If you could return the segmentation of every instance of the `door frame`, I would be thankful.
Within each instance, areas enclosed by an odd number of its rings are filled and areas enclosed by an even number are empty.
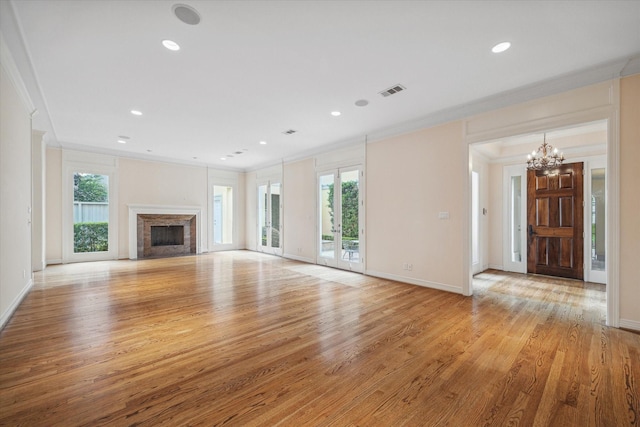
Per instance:
[[[283,214],[283,199],[284,187],[282,179],[272,178],[265,178],[256,181],[256,193],[258,214],[257,215],[257,228],[256,226],[257,238],[256,247],[258,252],[268,253],[279,256],[282,256],[283,252],[283,244],[284,240],[283,225],[284,221]],[[263,246],[261,243],[260,229],[261,231],[260,216],[260,198],[259,188],[264,185],[267,187],[267,206],[266,208],[269,215],[268,219],[269,219],[268,223],[271,224],[272,201],[271,194],[271,186],[274,184],[279,184],[280,188],[279,211],[279,228],[280,232],[279,245],[278,247],[273,247],[268,244],[271,242],[271,235],[268,233],[267,240],[267,246]],[[271,229],[271,225],[266,226]]]
[[[522,165],[507,165],[503,166],[503,223],[503,270],[506,271],[526,274],[527,270],[526,220],[527,199],[526,192],[527,178],[526,167],[523,163]],[[516,176],[521,176],[520,189],[520,221],[521,227],[520,232],[520,250],[521,258],[520,262],[512,261],[511,248],[512,231],[511,220],[513,216],[512,210],[511,179]]]
[[[329,167],[317,170],[316,177],[316,264],[362,273],[364,272],[365,246],[365,235],[364,231],[365,217],[364,209],[365,207],[364,198],[365,194],[364,185],[364,168],[362,164],[354,164],[349,166]],[[341,192],[335,192],[336,184],[341,189],[341,173],[344,172],[356,171],[357,170],[359,174],[358,188],[358,207],[359,239],[358,248],[359,262],[355,263],[348,260],[343,259],[342,246],[342,237],[340,233],[339,239],[333,241],[338,246],[335,246],[333,259],[321,256],[320,243],[321,245],[321,224],[322,218],[320,200],[320,177],[324,175],[334,174],[334,206],[338,206],[338,212],[341,216],[342,203],[335,203],[341,201]]]
[[[463,295],[473,295],[472,281],[470,231],[470,168],[469,161],[470,145],[509,136],[537,132],[604,120],[607,130],[606,146],[607,158],[607,204],[606,211],[607,247],[606,326],[620,327],[619,243],[620,239],[620,145],[619,128],[620,78],[614,78],[569,91],[531,100],[531,97],[515,100],[508,110],[496,110],[471,117],[462,122],[463,132],[460,162],[461,171],[466,181],[462,187],[463,224],[462,263],[463,271],[461,289]]]
[[[63,150],[62,155],[62,201],[63,205],[62,210],[63,215],[62,224],[62,247],[63,263],[111,260],[118,259],[118,234],[119,230],[118,223],[118,159],[113,156]],[[108,236],[108,250],[103,252],[74,253],[74,232],[73,205],[74,199],[73,182],[73,174],[76,172],[104,175],[109,176],[109,213]]]
[[[609,178],[609,173],[607,166],[606,155],[596,156],[584,161],[584,168],[585,172],[584,183],[584,198],[585,202],[584,217],[584,261],[585,265],[584,274],[585,281],[596,283],[607,284],[607,272],[609,268],[609,264],[608,243],[609,239],[607,226],[605,226],[605,267],[604,271],[596,270],[591,269],[591,222],[590,202],[592,195],[592,169],[605,168],[605,224],[607,224],[609,212],[609,198],[607,188],[607,182]]]

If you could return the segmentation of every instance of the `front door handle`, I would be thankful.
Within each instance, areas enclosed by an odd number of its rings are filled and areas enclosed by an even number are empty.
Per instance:
[[[533,230],[533,226],[530,224],[529,223],[528,229],[529,237],[531,237],[536,233]]]

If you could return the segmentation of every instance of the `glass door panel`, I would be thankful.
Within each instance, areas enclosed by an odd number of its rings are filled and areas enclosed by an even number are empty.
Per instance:
[[[503,204],[504,208],[503,219],[503,258],[504,270],[513,272],[526,273],[527,266],[526,261],[526,237],[524,233],[526,232],[526,195],[526,171],[525,167],[519,165],[517,166],[504,166],[503,197]]]
[[[334,187],[335,175],[332,173],[319,176],[318,180],[319,184],[319,218],[320,222],[319,231],[319,246],[318,253],[320,258],[324,258],[324,265],[335,265],[336,249],[335,243],[334,212],[335,200]]]
[[[73,177],[73,253],[86,253],[105,252],[109,251],[109,176],[105,175],[74,172]]]
[[[270,186],[270,207],[269,211],[270,215],[270,225],[271,233],[269,245],[272,248],[280,248],[280,234],[281,230],[280,215],[280,191],[281,183],[272,183]]]
[[[342,250],[341,259],[342,262],[358,263],[360,259],[359,244],[359,231],[360,227],[359,220],[359,199],[359,170],[340,172],[341,192],[340,210],[341,212],[340,237]]]
[[[213,240],[215,245],[229,244],[233,244],[233,187],[229,186],[220,186],[214,185],[213,190]]]
[[[282,227],[281,218],[281,204],[282,184],[278,182],[271,183],[270,182],[258,186],[258,250],[275,254],[281,255],[281,245],[282,241],[281,236]]]
[[[588,252],[585,252],[585,262],[588,267],[588,280],[597,283],[606,283],[606,171],[604,167],[590,168],[590,199],[588,216],[589,232],[590,237],[588,247]]]
[[[521,217],[521,204],[522,200],[521,187],[522,176],[511,176],[511,186],[510,190],[511,200],[510,231],[511,238],[510,243],[511,262],[522,262],[522,251],[521,232],[522,228]]]
[[[317,262],[324,265],[362,272],[363,268],[362,260],[361,221],[361,171],[356,168],[349,168],[318,174],[318,235],[319,248]]]
[[[267,223],[268,214],[267,205],[268,207],[267,198],[267,185],[260,185],[258,188],[258,218],[259,246],[265,247],[267,246],[268,232],[268,221]]]

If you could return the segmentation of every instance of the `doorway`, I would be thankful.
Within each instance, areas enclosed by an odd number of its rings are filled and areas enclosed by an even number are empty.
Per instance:
[[[363,174],[360,166],[354,166],[345,168],[334,169],[318,173],[317,183],[318,199],[318,232],[317,263],[328,266],[359,272],[363,272],[363,250],[362,197],[361,186]]]

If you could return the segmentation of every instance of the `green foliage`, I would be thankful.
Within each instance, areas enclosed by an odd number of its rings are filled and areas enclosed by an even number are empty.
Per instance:
[[[359,190],[357,181],[347,181],[342,183],[342,233],[343,239],[358,239],[359,235],[358,231],[359,229],[358,215],[359,203]],[[334,224],[334,186],[332,183],[329,187],[328,197],[329,207],[329,211],[332,227]]]
[[[105,184],[103,175],[88,174],[74,173],[74,201],[79,202],[108,202],[108,186]]]
[[[97,223],[78,223],[74,224],[74,252],[78,253],[83,252],[102,252],[108,250],[108,222],[99,222]]]

